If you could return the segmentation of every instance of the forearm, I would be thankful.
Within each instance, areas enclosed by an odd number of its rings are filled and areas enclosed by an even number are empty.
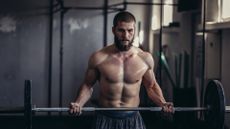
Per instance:
[[[74,101],[80,105],[80,106],[84,106],[84,105],[90,98],[92,94],[93,90],[93,88],[92,87],[85,84],[84,84],[80,87],[76,100]]]
[[[158,106],[162,107],[166,102],[161,89],[159,86],[159,85],[156,84],[156,85],[149,87],[147,90],[148,95],[151,100]]]

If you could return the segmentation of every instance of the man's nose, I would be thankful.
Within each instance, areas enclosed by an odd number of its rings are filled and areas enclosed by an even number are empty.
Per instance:
[[[129,34],[126,30],[123,34],[123,39],[124,39],[128,40],[129,38]]]

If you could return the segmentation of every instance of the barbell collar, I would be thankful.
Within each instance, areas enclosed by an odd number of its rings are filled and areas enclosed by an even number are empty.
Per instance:
[[[225,106],[225,111],[226,113],[230,113],[230,106]]]

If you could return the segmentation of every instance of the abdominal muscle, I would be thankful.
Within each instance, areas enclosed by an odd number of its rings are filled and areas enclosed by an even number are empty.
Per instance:
[[[134,84],[122,84],[124,83],[118,84],[111,84],[103,85],[103,82],[100,88],[99,105],[101,107],[134,107],[138,107],[138,106],[140,102],[139,96],[140,86],[140,82],[138,82]]]

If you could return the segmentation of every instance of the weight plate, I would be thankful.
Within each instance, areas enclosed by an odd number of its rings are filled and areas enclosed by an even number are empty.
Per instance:
[[[225,96],[223,87],[221,83],[217,80],[213,80],[209,82],[206,88],[204,102],[204,106],[209,108],[211,110],[206,111],[204,115],[204,119],[208,127],[208,129],[223,129],[224,124],[225,112]]]

